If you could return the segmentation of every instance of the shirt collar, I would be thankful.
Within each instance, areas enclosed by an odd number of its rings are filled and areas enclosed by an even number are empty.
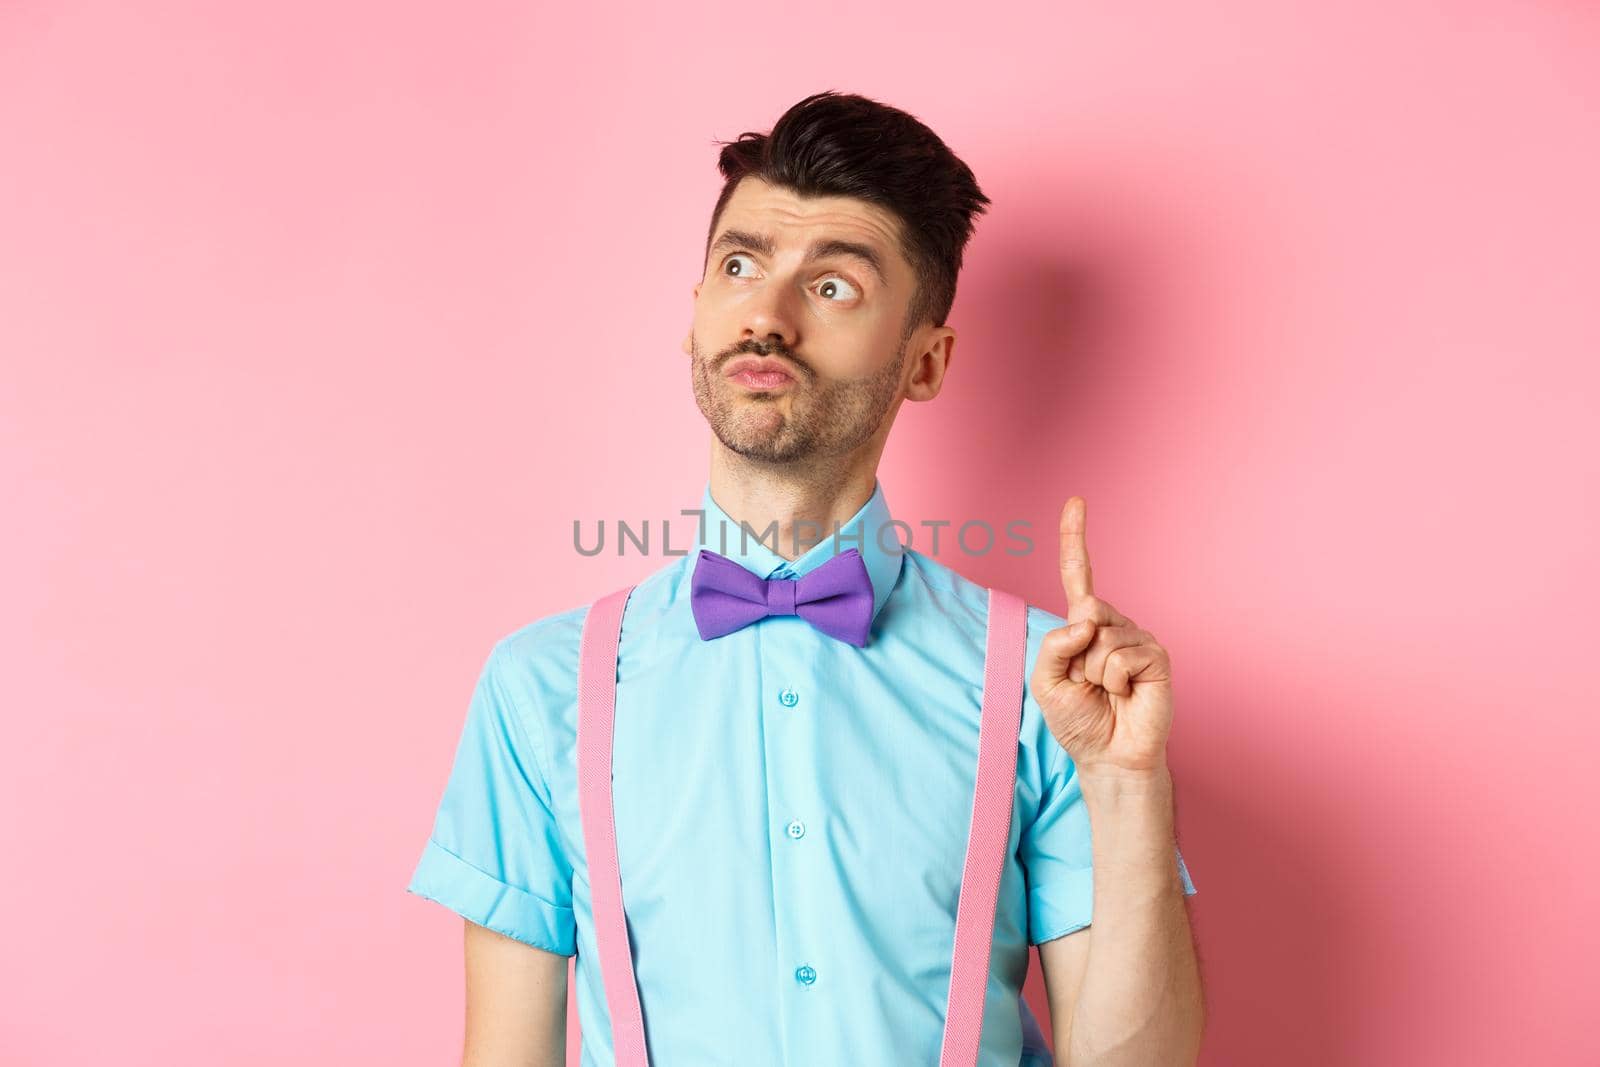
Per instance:
[[[836,535],[830,528],[813,532],[820,540],[794,561],[787,560],[771,548],[777,535],[752,526],[749,534],[714,501],[708,480],[702,499],[704,518],[701,538],[688,560],[691,572],[701,550],[716,551],[763,578],[784,577],[798,578],[843,552],[855,547],[863,559],[874,592],[873,615],[874,620],[897,583],[903,560],[903,549],[898,527],[894,526],[880,480],[875,479],[873,495],[851,518],[840,524]],[[800,536],[801,543],[812,538]]]

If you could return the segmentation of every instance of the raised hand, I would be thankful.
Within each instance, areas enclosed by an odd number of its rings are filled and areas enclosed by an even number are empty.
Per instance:
[[[1075,495],[1064,504],[1060,525],[1060,573],[1068,604],[1067,623],[1044,635],[1029,685],[1051,731],[1082,773],[1155,772],[1166,767],[1166,744],[1173,718],[1170,663],[1167,652],[1152,636],[1094,594],[1085,534],[1086,501]]]

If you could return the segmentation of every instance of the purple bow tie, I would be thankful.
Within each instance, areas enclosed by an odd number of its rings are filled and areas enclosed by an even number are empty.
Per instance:
[[[820,631],[858,647],[865,646],[872,619],[874,599],[870,578],[858,549],[851,548],[799,578],[762,579],[737,562],[717,553],[702,549],[692,574],[690,598],[692,612],[701,637],[710,641],[770,615],[798,615]]]

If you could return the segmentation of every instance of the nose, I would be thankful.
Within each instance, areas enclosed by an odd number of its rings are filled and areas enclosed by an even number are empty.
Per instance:
[[[752,297],[746,307],[744,322],[745,339],[753,338],[764,343],[771,343],[775,339],[783,347],[791,349],[795,346],[796,340],[792,315],[787,303],[787,298],[783,285],[768,286]]]

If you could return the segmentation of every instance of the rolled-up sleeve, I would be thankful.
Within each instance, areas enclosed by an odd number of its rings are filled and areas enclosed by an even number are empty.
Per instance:
[[[1037,816],[1023,828],[1019,849],[1026,874],[1028,941],[1036,945],[1090,925],[1093,911],[1093,879],[1090,819],[1072,760],[1060,745],[1052,743],[1047,775]],[[1176,861],[1185,896],[1197,893],[1182,856],[1175,846]]]
[[[576,931],[572,902],[573,869],[563,848],[536,739],[542,741],[542,729],[526,695],[508,681],[503,660],[507,653],[503,640],[490,652],[472,695],[450,775],[428,839],[406,891],[439,903],[475,923],[546,951],[574,956]]]

